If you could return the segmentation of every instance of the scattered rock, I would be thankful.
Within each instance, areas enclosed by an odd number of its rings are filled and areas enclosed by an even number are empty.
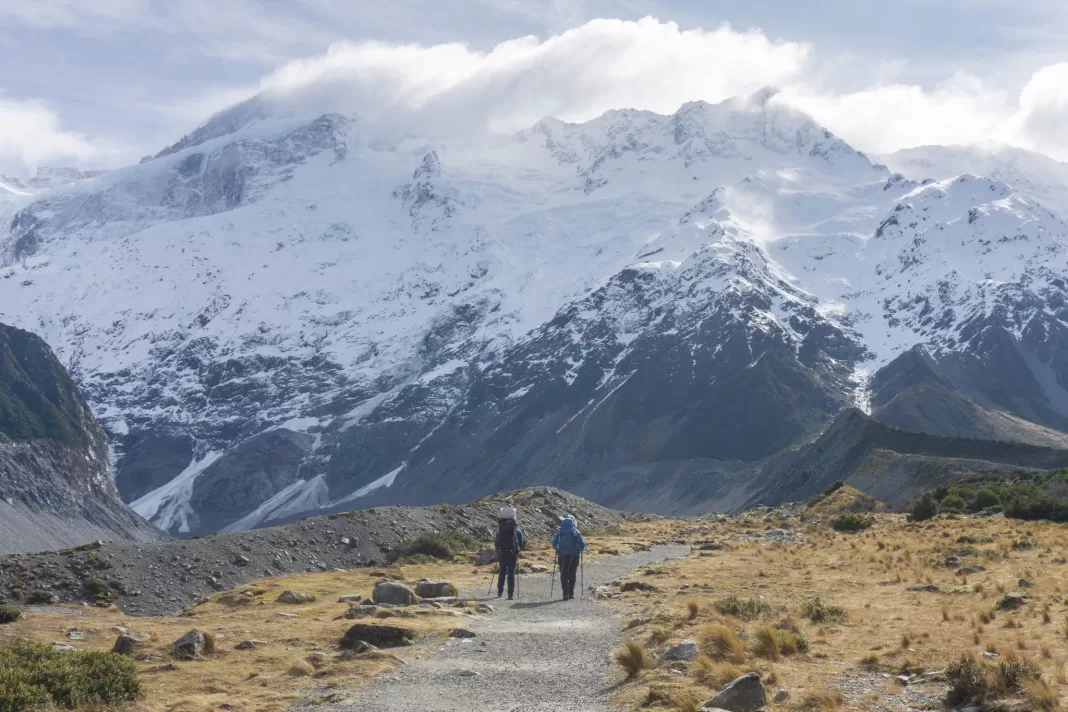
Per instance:
[[[781,704],[785,702],[790,699],[790,693],[786,690],[779,690],[775,695],[773,699],[773,703],[777,704]]]
[[[462,639],[466,639],[475,638],[476,634],[469,630],[462,628],[458,628],[453,630],[449,633],[449,637],[454,638]]]
[[[341,618],[351,620],[372,617],[381,609],[377,606],[373,605],[358,605],[356,606],[352,606],[342,614]]]
[[[411,645],[416,636],[416,632],[411,629],[398,626],[359,623],[352,626],[345,634],[339,643],[341,648],[351,648],[356,641],[362,641],[381,648],[393,648]]]
[[[299,616],[298,615],[294,613],[284,612],[278,612],[277,615],[281,617],[293,618],[297,618]]]
[[[495,563],[498,559],[495,549],[484,549],[476,556],[474,562],[476,566],[483,566]]]
[[[978,565],[971,565],[971,566],[960,568],[956,573],[963,575],[972,575],[978,573],[985,572],[986,570],[984,566]]]
[[[1022,588],[1033,588],[1033,582],[1027,579],[1021,578],[1018,582],[1018,586]]]
[[[363,596],[358,594],[350,594],[339,597],[338,602],[341,603],[360,602],[363,600]]]
[[[637,618],[630,621],[625,628],[627,630],[644,625],[650,622],[650,618],[645,617],[643,618]]]
[[[358,654],[372,651],[378,649],[377,647],[363,640],[354,640],[347,649],[353,653]]]
[[[194,629],[188,632],[172,644],[172,652],[176,657],[190,659],[199,657],[204,654],[206,646],[206,638],[202,631]]]
[[[52,650],[69,651],[73,651],[77,649],[75,647],[66,643],[58,641],[56,641],[51,644]]]
[[[1026,593],[1017,592],[1008,594],[998,601],[997,608],[1000,610],[1016,610],[1028,601],[1028,597]]]
[[[960,566],[963,562],[963,558],[959,556],[947,556],[945,560],[944,565],[948,568],[956,568]]]
[[[544,573],[549,571],[548,567],[538,564],[531,564],[529,567],[531,573]]]
[[[767,703],[765,690],[758,673],[751,672],[736,679],[725,685],[714,698],[705,703],[704,708],[717,708],[733,712],[751,712],[765,707]]]
[[[435,599],[449,597],[455,597],[458,593],[456,588],[449,580],[421,580],[415,584],[415,595],[421,598],[430,599]]]
[[[491,604],[480,604],[475,607],[476,613],[487,615],[492,614],[494,609]]]
[[[376,585],[373,591],[372,598],[375,604],[408,605],[415,604],[418,600],[416,594],[411,588],[404,584],[390,581],[386,581]]]
[[[926,584],[911,586],[906,589],[910,592],[937,592],[941,589],[935,584],[931,583],[932,584]]]
[[[622,584],[621,589],[622,592],[640,591],[658,591],[657,587],[651,584],[639,581],[629,581]]]
[[[698,647],[695,641],[691,640],[684,640],[668,648],[660,657],[660,661],[689,661],[694,659],[698,653]]]

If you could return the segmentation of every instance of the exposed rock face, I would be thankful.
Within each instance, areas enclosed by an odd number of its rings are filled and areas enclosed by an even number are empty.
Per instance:
[[[121,503],[111,478],[106,435],[94,419],[75,384],[51,350],[38,336],[0,323],[0,553],[54,549],[98,539],[160,539],[160,534]]]

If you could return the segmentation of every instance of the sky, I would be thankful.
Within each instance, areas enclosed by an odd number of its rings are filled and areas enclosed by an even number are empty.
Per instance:
[[[547,115],[582,121],[613,108],[644,108],[668,114],[689,100],[717,101],[772,85],[782,90],[777,100],[796,105],[861,150],[877,154],[923,144],[1006,142],[1068,161],[1068,4],[1062,0],[808,0],[421,0],[0,0],[0,173],[26,177],[42,164],[114,169],[179,140],[214,113],[260,92],[309,108],[355,113],[371,120],[404,117],[438,131],[474,127],[496,131],[515,131]]]

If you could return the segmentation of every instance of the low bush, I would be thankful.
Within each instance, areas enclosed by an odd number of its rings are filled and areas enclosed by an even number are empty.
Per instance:
[[[22,642],[0,642],[0,712],[19,712],[35,707],[52,705],[58,707],[113,707],[141,698],[143,693],[134,662],[119,654],[82,651],[59,651],[46,646]]]
[[[0,605],[0,624],[12,623],[20,618],[22,614],[22,610],[18,607],[9,605]]]
[[[871,528],[875,521],[873,517],[851,512],[844,512],[834,517],[830,520],[830,524],[833,529],[840,532],[856,532],[865,530]]]
[[[771,612],[773,608],[767,603],[756,598],[741,599],[736,596],[730,596],[714,603],[714,607],[719,613],[747,621],[753,620]]]
[[[447,532],[429,532],[421,534],[400,544],[391,551],[388,558],[391,562],[402,558],[408,560],[415,558],[435,560],[450,560],[458,556],[475,550],[479,547],[480,543],[476,538],[462,531],[451,531]]]
[[[702,649],[712,658],[718,660],[729,660],[740,663],[745,660],[746,645],[733,630],[723,625],[718,624],[706,625],[699,630],[699,638],[702,644]]]
[[[937,514],[938,510],[938,504],[930,493],[926,493],[916,500],[910,511],[909,520],[916,522],[929,520]]]
[[[836,605],[829,605],[822,601],[821,597],[815,597],[803,603],[801,607],[802,615],[814,623],[831,623],[842,622],[846,620],[848,616],[844,608]]]

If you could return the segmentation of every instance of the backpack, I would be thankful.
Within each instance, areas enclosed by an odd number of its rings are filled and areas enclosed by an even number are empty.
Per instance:
[[[519,546],[517,533],[518,525],[516,520],[502,520],[499,520],[499,527],[496,541],[497,547],[501,552],[509,553],[518,550]]]
[[[557,543],[559,552],[564,555],[574,555],[578,550],[578,532],[574,529],[566,531],[560,531]]]

